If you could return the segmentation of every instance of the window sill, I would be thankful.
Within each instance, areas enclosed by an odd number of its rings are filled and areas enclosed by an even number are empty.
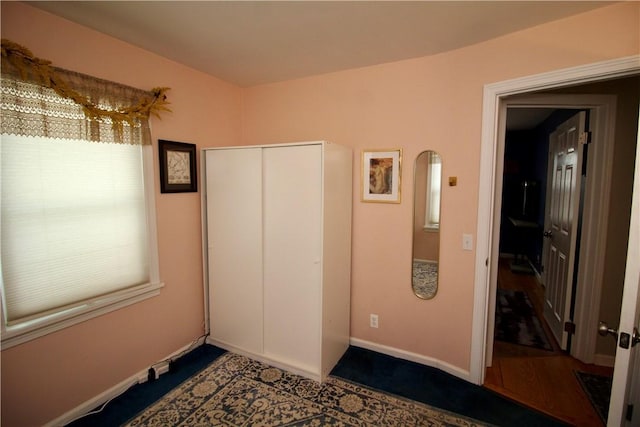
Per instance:
[[[426,225],[423,227],[423,231],[428,232],[439,232],[439,225]]]
[[[160,290],[165,284],[160,282],[136,288],[115,296],[109,296],[68,310],[35,320],[21,323],[21,324],[3,327],[1,346],[3,350],[16,346],[71,326],[142,301],[160,294]]]

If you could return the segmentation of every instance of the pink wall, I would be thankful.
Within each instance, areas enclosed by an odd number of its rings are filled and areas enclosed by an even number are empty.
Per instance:
[[[415,228],[413,238],[413,259],[416,259],[430,261],[438,261],[439,253],[439,231],[433,230],[424,230],[422,225]]]
[[[200,212],[200,193],[160,194],[158,183],[156,194],[160,273],[165,286],[159,296],[15,347],[2,351],[2,426],[35,426],[54,419],[192,341],[203,333],[203,296]],[[239,143],[240,115],[240,93],[238,88],[214,78],[17,2],[2,2],[2,36],[29,48],[36,56],[53,61],[54,65],[144,89],[160,86],[171,87],[168,95],[172,112],[152,121],[152,137],[196,144],[200,147],[212,145],[231,145]],[[156,184],[160,180],[156,166]],[[154,160],[158,154],[154,146]]]
[[[482,92],[485,84],[562,68],[640,53],[638,3],[623,3],[444,54],[241,90],[224,82],[19,3],[2,2],[2,36],[29,47],[35,55],[54,61],[55,65],[142,88],[169,86],[173,112],[152,123],[154,140],[159,138],[196,143],[199,147],[325,139],[354,148],[354,193],[352,319],[351,333],[353,337],[438,360],[462,371],[469,369],[475,253],[461,250],[462,233],[476,233]],[[203,332],[203,305],[199,194],[156,195],[161,276],[166,285],[160,296],[2,352],[2,425],[38,425],[55,418],[193,340]],[[440,289],[435,299],[427,301],[417,299],[410,290],[412,162],[419,152],[433,148],[443,156],[443,182],[450,176],[458,176],[458,187],[443,187]],[[403,147],[402,204],[359,203],[361,149]],[[369,312],[380,315],[380,329],[368,328]]]
[[[402,203],[398,205],[354,202],[351,336],[355,338],[441,361],[462,371],[469,370],[474,289],[474,252],[462,250],[462,233],[475,234],[477,222],[478,181],[483,87],[489,83],[640,53],[639,2],[629,2],[613,5],[443,54],[250,88],[243,92],[243,144],[325,139],[354,148],[354,194],[359,194],[361,150],[402,147],[403,151]],[[451,176],[458,176],[458,186],[443,186],[439,290],[434,300],[420,300],[413,295],[410,285],[412,221],[412,165],[417,155],[428,148],[439,152],[443,160],[443,183]],[[369,328],[369,313],[379,314],[379,329]]]

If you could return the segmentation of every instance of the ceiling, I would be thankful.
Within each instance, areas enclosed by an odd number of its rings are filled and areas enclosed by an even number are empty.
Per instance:
[[[548,118],[556,109],[552,108],[536,107],[531,107],[527,108],[508,108],[506,119],[506,130],[513,131],[531,130]]]
[[[275,1],[30,1],[26,3],[242,87],[287,80],[342,70],[431,55],[474,44],[509,33],[587,11],[611,3],[575,1]]]

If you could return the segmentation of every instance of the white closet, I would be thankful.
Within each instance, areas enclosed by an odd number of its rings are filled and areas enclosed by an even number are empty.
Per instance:
[[[205,284],[208,306],[209,343],[243,354],[319,381],[325,378],[347,348],[349,343],[352,177],[352,155],[350,149],[326,141],[291,144],[216,148],[203,150],[203,224],[205,243]]]

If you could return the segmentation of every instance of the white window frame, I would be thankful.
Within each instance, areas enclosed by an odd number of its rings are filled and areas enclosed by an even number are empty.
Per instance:
[[[111,293],[91,300],[82,305],[63,311],[7,327],[4,312],[4,303],[0,292],[0,313],[2,338],[1,343],[3,350],[29,341],[133,304],[158,295],[164,283],[160,281],[157,241],[157,225],[156,220],[154,174],[153,165],[154,160],[152,145],[146,145],[142,147],[143,165],[143,173],[148,233],[149,283]]]
[[[430,155],[427,167],[427,176],[426,195],[425,199],[426,203],[425,210],[425,217],[423,231],[439,231],[440,221],[440,210],[442,186],[442,158],[435,152]],[[433,154],[438,156],[439,173],[438,214],[438,222],[433,221],[431,207],[433,203],[434,196],[433,187],[433,165],[436,164],[433,160]]]

